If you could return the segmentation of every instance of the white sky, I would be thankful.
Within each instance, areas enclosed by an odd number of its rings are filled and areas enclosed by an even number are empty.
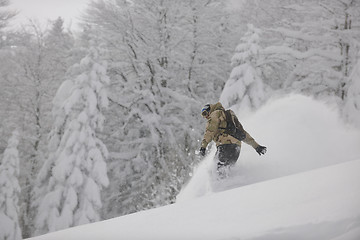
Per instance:
[[[86,8],[87,4],[91,0],[11,0],[10,8],[19,11],[19,13],[14,22],[15,25],[23,24],[27,24],[29,19],[35,19],[42,23],[45,23],[49,20],[56,20],[59,16],[65,19],[66,23],[72,22],[72,25],[74,25],[78,22],[78,18],[81,14],[81,10],[82,11]]]
[[[79,21],[79,17],[81,13],[86,7],[91,0],[11,0],[10,8],[18,11],[19,13],[16,18],[11,24],[16,27],[20,25],[29,23],[29,19],[37,20],[44,25],[48,23],[48,20],[56,20],[59,16],[64,19],[67,27],[70,23],[72,28],[77,26],[76,25]],[[240,7],[243,0],[228,0],[232,7]]]

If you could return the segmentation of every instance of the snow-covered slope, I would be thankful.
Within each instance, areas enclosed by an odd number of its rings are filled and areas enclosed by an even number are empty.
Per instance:
[[[244,145],[238,162],[227,180],[217,181],[212,174],[214,167],[213,157],[215,150],[214,147],[198,167],[190,181],[179,195],[177,203],[169,206],[137,213],[97,223],[77,227],[37,237],[36,240],[77,239],[127,239],[167,240],[176,239],[186,240],[207,239],[251,239],[256,240],[309,239],[346,240],[360,240],[360,132],[341,122],[335,109],[330,108],[325,104],[304,96],[293,95],[272,100],[257,112],[245,117],[238,113],[240,119],[250,134],[260,143],[268,147],[268,153],[260,158],[251,147]]]
[[[125,239],[164,240],[177,239],[181,240],[240,239],[268,240],[275,239],[296,239],[359,240],[360,233],[360,160],[349,162],[303,173],[264,182],[205,196],[194,200],[142,212],[102,222],[86,225],[41,236],[33,240],[60,240],[101,239],[112,240]]]

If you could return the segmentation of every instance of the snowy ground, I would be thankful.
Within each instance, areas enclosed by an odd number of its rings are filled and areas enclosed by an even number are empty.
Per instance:
[[[260,143],[268,147],[268,153],[260,158],[253,149],[244,144],[239,160],[227,180],[217,181],[212,175],[214,164],[212,160],[215,151],[214,147],[196,170],[191,180],[179,195],[176,204],[156,209],[141,212],[97,223],[85,225],[37,237],[36,240],[49,239],[53,240],[60,239],[149,239],[165,240],[175,239],[188,240],[202,239],[247,239],[258,240],[305,239],[360,240],[360,131],[342,124],[335,109],[304,96],[292,95],[273,100],[257,112],[242,118],[241,113],[237,113],[247,131]]]

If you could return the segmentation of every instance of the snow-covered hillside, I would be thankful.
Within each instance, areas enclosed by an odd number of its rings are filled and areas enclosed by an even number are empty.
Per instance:
[[[357,160],[321,169],[251,185],[211,195],[191,201],[176,204],[93,224],[85,225],[78,227],[41,236],[36,240],[107,239],[150,239],[162,240],[177,239],[181,240],[226,239],[254,239],[258,240],[283,239],[350,239],[357,240],[360,236],[360,160]]]
[[[218,181],[212,176],[214,148],[196,169],[192,178],[179,195],[177,203],[172,205],[125,216],[97,223],[85,225],[37,237],[36,240],[51,239],[129,239],[183,239],[251,239],[255,240],[308,239],[359,240],[360,234],[360,131],[345,125],[340,121],[336,109],[307,97],[296,95],[292,95],[272,100],[257,112],[246,116],[237,113],[247,131],[260,143],[268,147],[268,153],[260,158],[251,147],[244,145],[238,162],[227,180]]]

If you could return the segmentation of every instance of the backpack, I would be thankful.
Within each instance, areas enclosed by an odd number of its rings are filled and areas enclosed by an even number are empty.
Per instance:
[[[227,126],[225,129],[225,133],[226,133],[241,141],[245,139],[246,137],[246,133],[242,125],[239,121],[237,117],[231,113],[232,112],[230,109],[224,111],[226,118]],[[233,119],[232,114],[234,117]]]

